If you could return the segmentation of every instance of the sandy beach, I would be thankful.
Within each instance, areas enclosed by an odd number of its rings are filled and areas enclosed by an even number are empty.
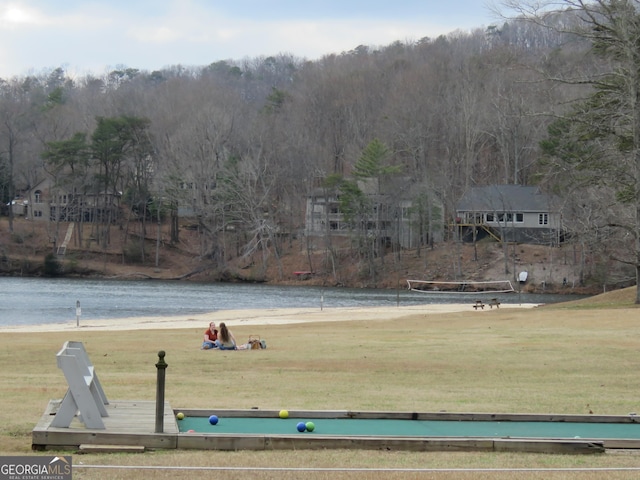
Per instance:
[[[427,315],[466,311],[480,315],[491,311],[488,305],[483,309],[474,310],[470,304],[427,304],[421,305],[387,307],[371,307],[319,308],[298,308],[239,310],[221,310],[207,314],[178,317],[137,317],[94,320],[80,320],[78,327],[75,320],[63,323],[55,323],[36,325],[8,326],[0,327],[0,332],[56,332],[77,331],[81,329],[100,331],[159,329],[172,329],[201,328],[213,320],[217,323],[226,322],[228,326],[271,325],[301,323],[370,320],[391,320],[410,315],[422,314]],[[519,308],[534,308],[538,304],[501,304],[500,309]]]

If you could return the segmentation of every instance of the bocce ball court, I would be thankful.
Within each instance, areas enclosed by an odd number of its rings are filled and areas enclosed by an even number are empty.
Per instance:
[[[627,417],[517,415],[393,412],[309,411],[290,411],[287,419],[279,418],[278,411],[242,410],[222,410],[215,412],[219,420],[215,426],[209,423],[210,410],[180,410],[186,418],[177,421],[180,432],[179,444],[181,448],[252,449],[349,448],[413,450],[456,450],[523,451],[565,453],[596,453],[608,448],[640,448],[640,425]],[[297,432],[296,424],[313,421],[315,429],[311,432]]]
[[[428,412],[376,412],[305,410],[288,410],[285,418],[281,418],[282,410],[265,410],[257,408],[246,410],[173,408],[164,398],[164,352],[159,352],[158,370],[159,374],[156,401],[109,401],[81,342],[65,342],[57,357],[59,366],[64,372],[69,388],[63,400],[50,400],[43,416],[32,432],[32,449],[67,448],[89,451],[167,449],[262,450],[335,449],[364,449],[430,451],[506,451],[552,453],[600,453],[608,449],[640,449],[640,418],[633,414],[622,416],[513,414]],[[314,422],[314,431],[298,431],[297,424]],[[218,417],[214,426],[210,422],[211,415]]]
[[[551,453],[602,453],[606,448],[640,449],[640,427],[634,416],[612,416],[444,413],[319,411],[289,411],[289,418],[283,420],[275,410],[227,410],[173,409],[166,403],[163,433],[154,433],[155,403],[151,402],[116,401],[111,404],[104,430],[88,429],[76,420],[68,429],[49,426],[54,408],[47,412],[33,432],[33,449],[76,448],[81,450],[126,449],[133,447],[148,449],[270,450],[305,449],[370,449],[424,451],[509,451]],[[314,421],[314,432],[298,432],[296,425],[301,422]],[[209,424],[209,416],[214,413],[220,418],[216,425]],[[186,416],[178,421],[175,416],[180,411]]]

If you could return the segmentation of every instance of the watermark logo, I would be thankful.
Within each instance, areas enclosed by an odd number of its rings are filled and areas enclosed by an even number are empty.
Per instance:
[[[0,480],[72,480],[72,461],[71,456],[8,456],[6,457],[0,457]]]

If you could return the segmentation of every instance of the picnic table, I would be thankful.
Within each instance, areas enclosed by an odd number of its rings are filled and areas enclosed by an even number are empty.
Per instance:
[[[484,309],[484,305],[485,306],[482,300],[476,300],[474,305],[473,306],[473,307],[476,311],[478,308]]]

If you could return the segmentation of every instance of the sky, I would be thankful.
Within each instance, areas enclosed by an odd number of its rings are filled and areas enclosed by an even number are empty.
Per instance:
[[[432,38],[458,30],[467,31],[500,23],[483,0],[194,0],[0,0],[0,79],[43,73],[62,66],[70,75],[101,75],[114,69],[124,67],[150,71],[177,65],[192,67],[205,66],[221,60],[239,60],[283,53],[311,60],[351,50],[360,45],[384,46],[396,41],[406,42],[428,37]]]

